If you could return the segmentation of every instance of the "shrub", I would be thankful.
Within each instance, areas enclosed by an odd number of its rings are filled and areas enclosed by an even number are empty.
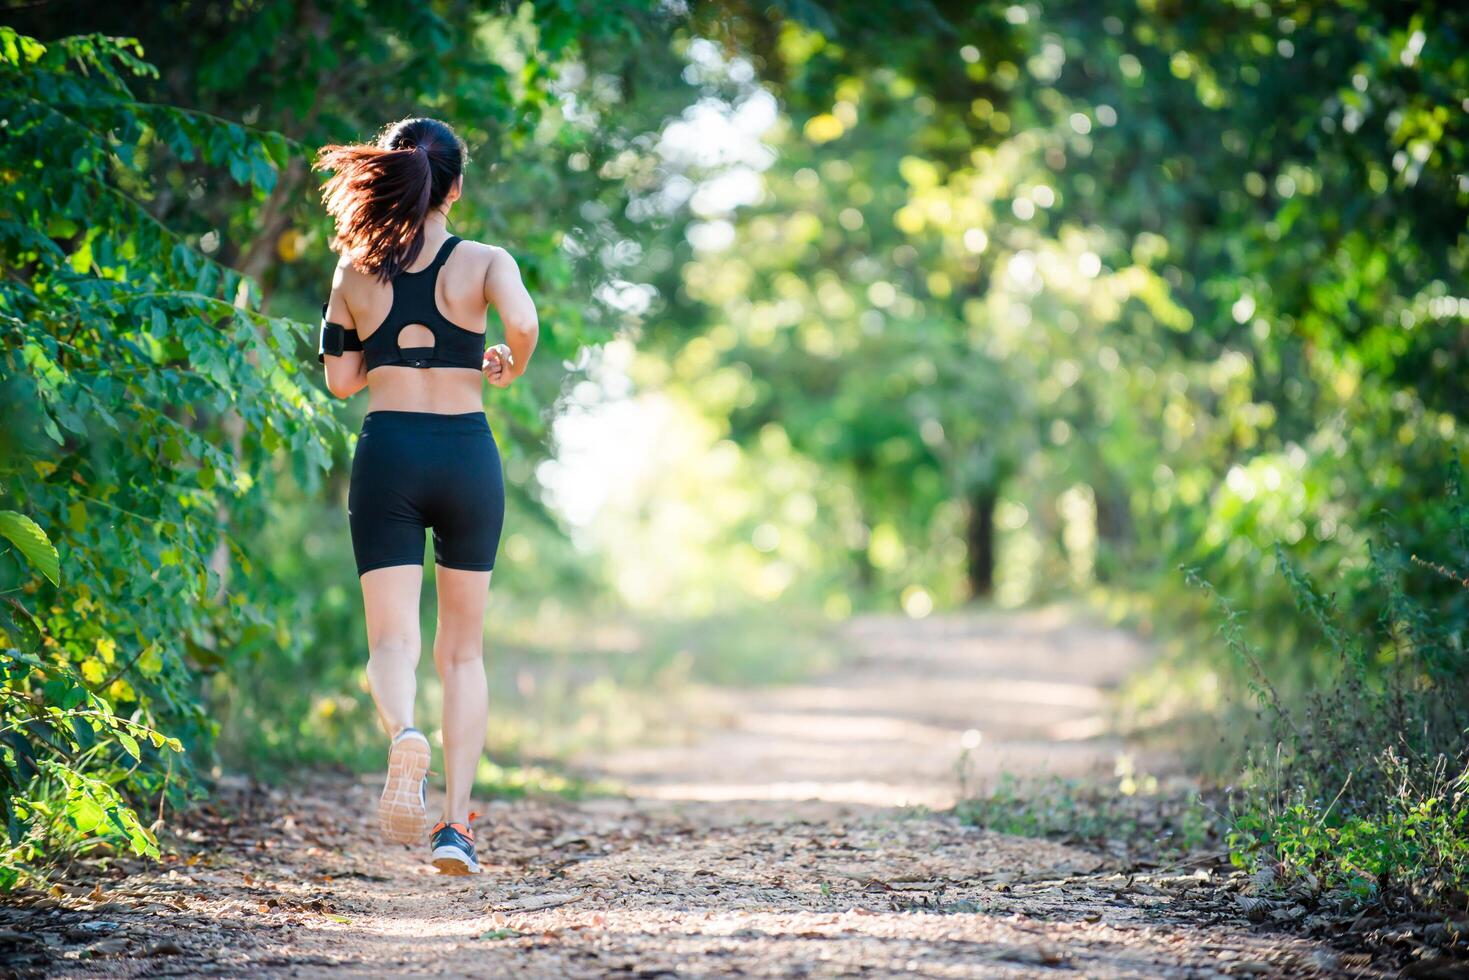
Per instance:
[[[1330,683],[1299,696],[1282,695],[1261,665],[1263,659],[1243,636],[1242,615],[1232,603],[1217,594],[1225,643],[1247,670],[1254,698],[1264,713],[1275,750],[1253,755],[1247,767],[1244,791],[1236,799],[1229,838],[1234,862],[1252,868],[1269,865],[1363,900],[1396,895],[1429,907],[1465,905],[1469,888],[1469,687],[1464,680],[1469,674],[1469,585],[1456,569],[1469,565],[1469,517],[1463,504],[1463,475],[1454,463],[1442,505],[1427,515],[1439,555],[1407,553],[1387,528],[1371,553],[1367,589],[1342,601],[1322,589],[1278,551],[1276,560],[1301,612],[1314,626],[1333,669]]]
[[[277,595],[231,532],[260,522],[272,460],[286,448],[299,474],[307,478],[328,459],[324,440],[333,430],[322,396],[302,380],[298,324],[255,313],[256,287],[156,220],[147,205],[156,195],[200,188],[224,171],[256,199],[263,198],[292,150],[284,139],[202,114],[135,99],[127,80],[157,75],[133,40],[96,36],[63,38],[47,46],[0,26],[0,107],[8,148],[0,179],[0,419],[0,503],[8,548],[0,546],[0,806],[10,842],[0,850],[0,888],[14,887],[46,860],[107,846],[157,853],[141,804],[188,791],[209,759],[214,725],[201,700],[199,679],[242,650],[296,643],[275,607]]]

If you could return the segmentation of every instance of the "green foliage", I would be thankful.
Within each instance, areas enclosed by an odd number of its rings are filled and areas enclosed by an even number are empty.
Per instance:
[[[1329,666],[1318,686],[1303,694],[1277,685],[1240,628],[1241,613],[1223,598],[1225,642],[1250,675],[1253,697],[1267,715],[1274,752],[1254,759],[1247,772],[1247,792],[1238,799],[1230,841],[1235,861],[1246,866],[1273,865],[1363,898],[1402,893],[1429,906],[1453,906],[1469,891],[1469,692],[1462,680],[1469,672],[1469,591],[1458,574],[1442,574],[1469,561],[1469,521],[1461,504],[1463,474],[1453,465],[1444,512],[1453,522],[1434,552],[1410,558],[1393,538],[1373,550],[1365,583],[1356,594],[1331,595],[1281,556],[1282,574],[1323,649],[1316,661]],[[1356,625],[1369,605],[1377,610],[1376,622],[1364,630]]]
[[[943,602],[983,584],[986,506],[994,506],[998,533],[1024,543],[998,560],[1037,567],[1001,597],[1026,598],[1075,581],[1142,582],[1176,600],[1178,589],[1151,577],[1185,563],[1203,568],[1227,595],[1245,595],[1272,570],[1271,543],[1286,540],[1293,559],[1315,573],[1358,561],[1377,512],[1411,513],[1431,496],[1430,463],[1464,444],[1461,355],[1469,191],[1459,177],[1466,152],[1464,14],[1446,5],[1411,11],[1384,4],[1296,8],[1067,3],[1005,7],[925,3],[921,44],[873,30],[872,9],[838,1],[730,14],[704,28],[753,61],[784,112],[764,138],[775,152],[753,205],[721,209],[696,199],[694,232],[727,221],[735,231],[726,247],[700,249],[663,291],[674,313],[662,323],[675,385],[754,454],[775,430],[825,469],[832,521],[842,529],[802,570],[889,598],[919,585]],[[1291,662],[1292,599],[1283,587],[1256,602],[1252,628],[1282,641],[1266,656]],[[737,105],[746,94],[707,84],[710,95]]]
[[[135,807],[165,792],[178,799],[208,756],[213,726],[199,699],[198,676],[220,669],[234,652],[260,645],[289,646],[290,634],[260,598],[271,589],[239,545],[239,531],[261,520],[268,467],[282,453],[308,481],[328,458],[325,442],[335,431],[322,396],[304,382],[296,354],[300,325],[254,312],[251,283],[198,251],[152,214],[144,202],[158,187],[160,163],[170,152],[226,174],[254,195],[270,190],[287,145],[228,122],[134,98],[130,80],[154,76],[135,42],[92,34],[43,44],[0,27],[0,104],[12,163],[0,176],[0,260],[10,272],[0,284],[0,408],[7,419],[0,458],[0,491],[14,509],[0,513],[0,529],[16,548],[0,557],[0,649],[4,650],[0,708],[6,766],[0,806],[11,840],[0,866],[0,884],[13,885],[41,860],[119,840],[138,854],[157,851]]]
[[[108,700],[90,691],[84,678],[64,664],[50,663],[13,649],[0,656],[0,761],[0,814],[7,822],[9,843],[0,849],[0,891],[10,890],[26,878],[26,866],[55,852],[122,843],[138,854],[158,856],[156,839],[110,782],[89,775],[89,770],[104,768],[111,742],[121,747],[117,763],[142,763],[144,745],[180,753],[182,744],[136,721],[117,716]],[[57,551],[39,526],[13,512],[2,512],[17,547],[57,585]]]
[[[775,141],[780,166],[765,175],[765,199],[741,212],[741,227],[729,247],[702,251],[684,269],[686,295],[710,307],[714,321],[708,333],[684,344],[666,386],[684,393],[717,419],[727,420],[729,436],[755,450],[775,441],[815,463],[827,480],[820,504],[833,516],[817,546],[822,554],[842,557],[850,573],[833,583],[847,589],[898,592],[915,577],[935,583],[955,554],[950,545],[977,500],[993,496],[1034,444],[1020,416],[1028,399],[990,354],[954,326],[965,295],[919,301],[932,266],[894,221],[892,192],[919,162],[891,151],[920,137],[912,116],[891,111],[892,96],[880,86],[850,84],[844,98],[871,100],[880,122],[858,128],[837,159],[795,136]],[[963,587],[933,588],[946,600],[962,600]],[[883,267],[875,257],[892,254],[894,265]]]
[[[1416,772],[1388,748],[1374,767],[1385,776],[1398,780],[1391,793],[1376,800],[1368,812],[1340,812],[1334,800],[1325,804],[1302,787],[1283,795],[1264,791],[1244,796],[1232,816],[1227,838],[1234,864],[1253,870],[1268,867],[1327,889],[1342,891],[1358,902],[1377,900],[1386,895],[1404,895],[1431,909],[1462,910],[1468,884],[1464,870],[1469,864],[1469,770],[1449,778],[1443,768],[1445,756],[1431,773]]]

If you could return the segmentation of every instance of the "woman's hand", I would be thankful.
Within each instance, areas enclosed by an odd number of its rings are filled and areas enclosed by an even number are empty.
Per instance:
[[[486,350],[482,364],[482,372],[487,381],[498,387],[508,387],[516,375],[514,371],[514,359],[509,347],[504,344],[497,344]]]

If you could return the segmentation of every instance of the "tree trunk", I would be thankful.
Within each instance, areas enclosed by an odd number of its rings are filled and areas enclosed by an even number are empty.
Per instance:
[[[1098,546],[1095,573],[1098,582],[1107,582],[1114,578],[1125,560],[1132,538],[1133,528],[1130,510],[1124,493],[1108,488],[1108,492],[1096,493],[1096,505]]]
[[[993,488],[985,488],[976,492],[971,498],[966,537],[967,553],[967,572],[969,591],[971,598],[987,598],[992,594],[994,586],[995,558],[996,543],[995,538],[994,515],[999,493]]]

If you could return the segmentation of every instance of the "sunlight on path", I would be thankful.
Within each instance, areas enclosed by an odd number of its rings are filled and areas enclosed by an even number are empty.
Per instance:
[[[1144,661],[1147,649],[1132,635],[1081,622],[1063,608],[1013,613],[978,613],[914,620],[899,616],[858,618],[843,628],[840,638],[852,648],[835,671],[789,687],[710,692],[704,721],[688,744],[657,745],[582,756],[578,764],[621,783],[632,797],[669,801],[820,801],[880,806],[951,807],[960,788],[960,765],[970,788],[990,783],[1004,771],[1032,776],[1110,774],[1122,744],[1107,734],[1107,692]]]

